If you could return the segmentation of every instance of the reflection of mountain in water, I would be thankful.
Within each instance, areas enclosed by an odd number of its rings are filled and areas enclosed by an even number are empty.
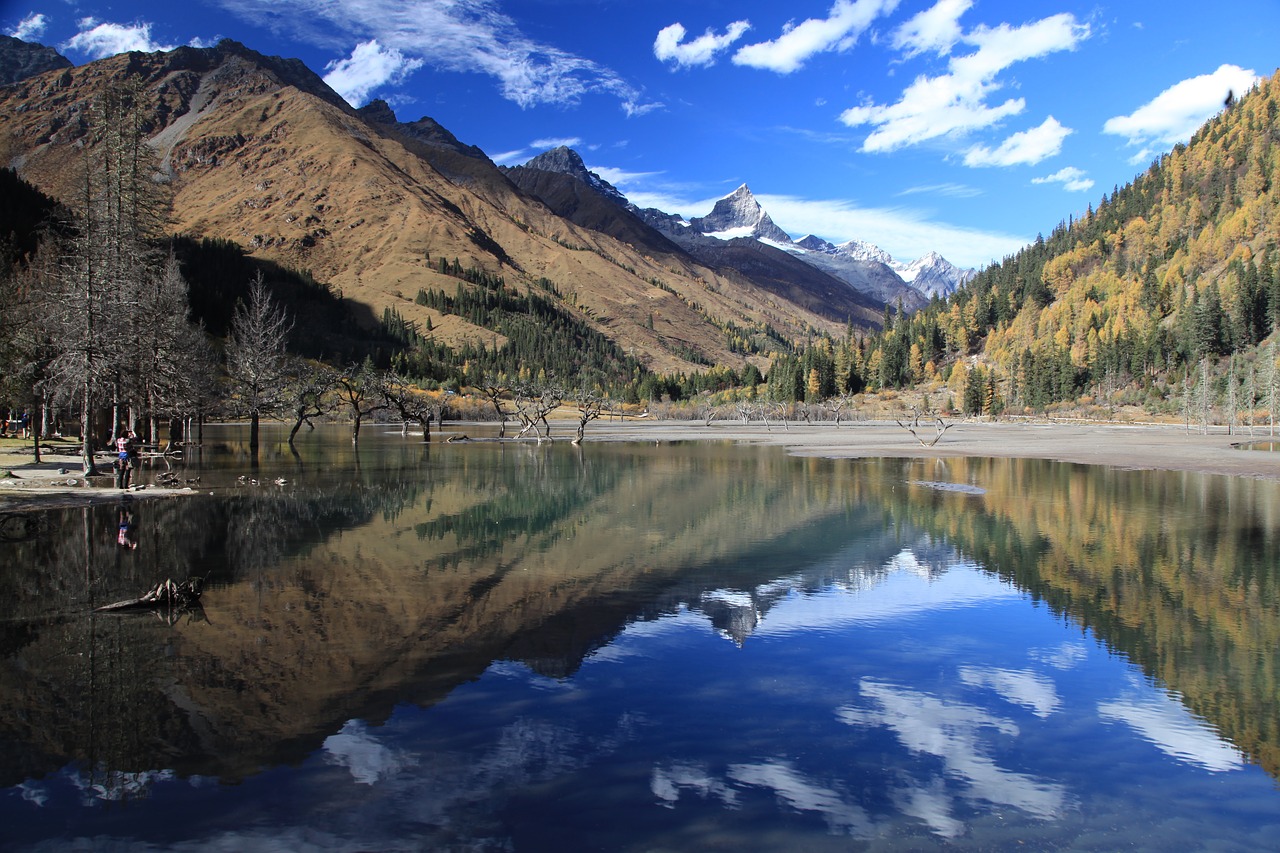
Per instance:
[[[690,598],[721,635],[741,646],[767,618],[768,611],[775,605],[793,594],[832,589],[852,594],[874,589],[896,572],[905,572],[930,581],[944,574],[957,560],[956,552],[949,546],[936,544],[925,538],[905,547],[896,535],[887,532],[878,537],[863,533],[855,549],[839,553],[833,558],[803,569],[792,575],[774,579],[748,589],[726,588],[708,589]]]
[[[1255,651],[1277,647],[1275,511],[1251,484],[1181,475],[1110,474],[1060,465],[999,460],[913,463],[896,460],[837,462],[707,445],[515,448],[477,443],[384,467],[329,471],[315,488],[138,505],[139,551],[124,556],[114,545],[116,508],[71,510],[54,518],[55,536],[9,547],[0,586],[14,615],[0,625],[0,734],[12,783],[76,760],[117,772],[110,783],[124,790],[158,769],[236,778],[308,755],[353,719],[381,723],[401,701],[427,706],[503,659],[520,662],[553,679],[566,676],[633,621],[694,608],[738,645],[769,625],[771,611],[785,598],[829,589],[872,590],[900,570],[938,578],[961,552],[1081,623],[1170,685],[1274,775],[1279,737],[1276,660]],[[85,618],[89,606],[185,573],[210,575],[203,620],[167,625],[154,620]],[[947,480],[986,485],[985,496],[908,485]],[[1165,515],[1191,501],[1186,518]]]
[[[22,654],[0,670],[0,718],[5,740],[22,744],[26,756],[8,767],[20,780],[76,759],[129,773],[161,768],[233,778],[306,755],[353,717],[379,723],[400,702],[432,704],[498,660],[520,660],[546,675],[564,677],[632,620],[656,616],[713,588],[757,588],[840,550],[857,531],[884,529],[883,519],[859,502],[857,477],[845,466],[710,446],[669,451],[659,448],[510,448],[479,445],[434,456],[429,464],[331,477],[320,488],[138,505],[140,549],[124,556],[114,546],[115,509],[76,510],[57,517],[54,537],[27,544],[11,564],[33,566],[31,574],[6,580],[20,620],[0,626],[5,648]],[[202,621],[107,620],[80,616],[95,601],[124,597],[163,576],[209,574]],[[53,591],[76,612],[46,612]],[[885,533],[884,556],[901,548]],[[84,600],[85,578],[94,598]]]

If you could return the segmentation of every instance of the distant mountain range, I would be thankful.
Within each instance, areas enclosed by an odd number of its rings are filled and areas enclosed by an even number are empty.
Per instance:
[[[653,208],[641,209],[632,204],[623,193],[586,167],[578,152],[562,146],[543,153],[519,167],[504,170],[524,190],[540,197],[546,185],[537,173],[555,173],[571,177],[602,198],[627,211],[694,256],[723,259],[725,243],[749,239],[780,250],[848,284],[856,290],[891,306],[901,305],[908,312],[919,309],[935,296],[942,298],[956,291],[976,274],[976,270],[956,267],[934,251],[908,264],[897,261],[876,245],[856,240],[834,245],[810,234],[796,242],[772,220],[745,184],[716,202],[708,216],[688,219]],[[564,216],[567,212],[552,198],[542,199]]]
[[[174,230],[190,237],[230,241],[252,256],[310,274],[374,319],[391,309],[444,345],[503,346],[501,333],[426,306],[414,296],[422,291],[456,292],[459,270],[479,272],[522,288],[540,286],[572,313],[656,371],[691,371],[715,365],[766,367],[780,340],[878,327],[887,303],[913,310],[927,303],[929,293],[959,286],[966,275],[933,255],[908,268],[869,250],[859,254],[809,238],[796,243],[771,221],[745,186],[716,204],[708,215],[691,221],[655,210],[641,210],[584,165],[575,151],[555,148],[519,167],[503,169],[429,117],[402,123],[381,100],[354,110],[300,61],[265,56],[229,39],[213,47],[123,54],[76,67],[47,47],[4,38],[0,45],[0,163],[48,195],[74,205],[84,146],[93,145],[87,119],[92,101],[117,82],[132,81],[142,86],[145,132],[158,161],[156,179],[170,191]]]

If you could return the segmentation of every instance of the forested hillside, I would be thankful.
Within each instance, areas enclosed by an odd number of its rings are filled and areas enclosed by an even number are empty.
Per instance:
[[[1172,411],[1219,409],[1219,415],[1269,406],[1275,383],[1275,331],[1280,322],[1280,257],[1276,253],[1279,196],[1274,181],[1280,160],[1277,118],[1280,76],[1274,76],[1240,98],[1232,100],[1185,145],[1179,145],[1127,185],[1114,191],[1011,257],[982,271],[967,288],[910,316],[887,316],[884,333],[816,343],[805,355],[775,364],[770,383],[776,393],[802,400],[869,389],[946,386],[958,407],[975,414],[1042,409],[1060,401],[1130,402]]]

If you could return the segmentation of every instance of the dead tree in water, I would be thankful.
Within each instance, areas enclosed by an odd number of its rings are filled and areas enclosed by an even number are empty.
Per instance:
[[[608,403],[607,397],[592,390],[584,389],[579,390],[575,396],[575,401],[578,413],[578,420],[576,436],[572,443],[579,446],[582,442],[587,423],[600,417],[605,410]]]
[[[395,373],[388,373],[381,389],[384,402],[398,413],[403,421],[402,434],[407,433],[407,425],[411,422],[419,423],[423,430],[423,442],[430,442],[430,424],[435,416],[438,407],[435,401],[425,392],[412,385],[407,379]]]
[[[370,362],[366,360],[361,366],[348,368],[336,377],[338,396],[351,410],[353,420],[352,435],[352,444],[357,446],[362,420],[387,407],[382,393],[383,383],[381,375],[375,370]]]
[[[547,416],[561,405],[564,395],[563,391],[557,386],[551,383],[522,384],[514,388],[516,413],[524,425],[517,437],[522,437],[531,430],[540,442],[544,439],[552,440]],[[544,429],[544,435],[539,435],[537,429],[540,423]]]
[[[505,438],[505,425],[509,414],[503,406],[504,398],[511,394],[512,390],[507,383],[494,376],[486,376],[478,389],[494,408],[499,424],[498,439]]]

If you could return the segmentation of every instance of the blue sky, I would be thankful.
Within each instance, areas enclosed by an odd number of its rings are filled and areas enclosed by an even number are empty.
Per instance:
[[[935,250],[961,266],[980,266],[1005,256],[1128,181],[1221,108],[1228,89],[1238,93],[1276,70],[1280,0],[1132,0],[1013,2],[1002,0],[699,0],[182,0],[83,0],[0,0],[0,31],[54,47],[77,64],[129,49],[154,50],[233,38],[264,54],[300,58],[356,107],[377,96],[389,102],[403,122],[430,116],[502,165],[517,165],[555,144],[568,144],[635,203],[691,217],[708,214],[715,200],[746,182],[777,223],[796,238],[811,233],[836,243],[854,239],[875,243],[903,262]]]

